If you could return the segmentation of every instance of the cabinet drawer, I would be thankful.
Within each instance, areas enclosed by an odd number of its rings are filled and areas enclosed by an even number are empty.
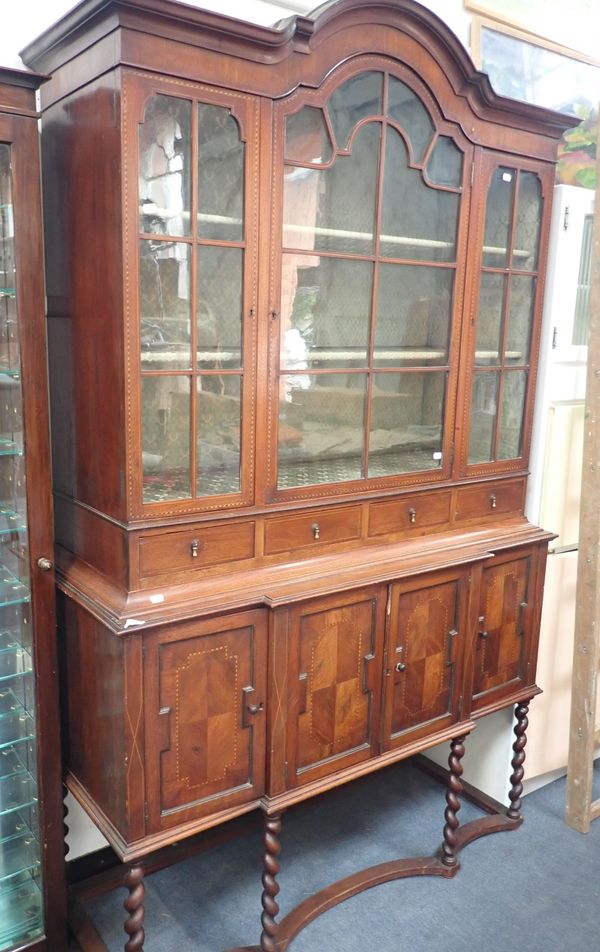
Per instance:
[[[326,545],[360,538],[361,530],[361,508],[357,506],[313,511],[297,515],[268,518],[265,522],[265,554],[269,555],[311,546]]]
[[[369,512],[369,537],[389,534],[406,530],[413,530],[418,533],[419,529],[427,527],[441,526],[450,522],[451,491],[440,493],[422,494],[378,502],[371,504]]]
[[[464,521],[488,516],[522,511],[524,499],[525,480],[519,480],[490,483],[473,487],[462,487],[457,490],[455,512],[455,521]]]
[[[232,522],[215,526],[198,526],[194,528],[141,537],[139,542],[140,564],[140,574],[143,578],[190,569],[198,569],[229,562],[250,558],[254,555],[254,522]]]

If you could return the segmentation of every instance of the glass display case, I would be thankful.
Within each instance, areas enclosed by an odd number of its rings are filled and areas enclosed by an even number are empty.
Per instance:
[[[0,70],[0,950],[17,948],[60,949],[64,938],[64,898],[60,898],[62,858],[54,831],[49,835],[49,823],[58,831],[57,813],[60,803],[60,766],[56,693],[56,650],[54,640],[48,450],[44,357],[43,296],[38,169],[36,161],[37,141],[33,92],[37,79]],[[26,117],[5,116],[2,106],[8,101],[14,110],[20,98],[29,99]],[[34,336],[41,359],[30,350]]]

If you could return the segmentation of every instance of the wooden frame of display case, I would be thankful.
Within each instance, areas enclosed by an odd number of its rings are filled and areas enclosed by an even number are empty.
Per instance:
[[[270,30],[166,0],[86,0],[24,51],[24,61],[53,74],[43,93],[43,155],[51,365],[54,384],[55,486],[58,572],[66,672],[69,787],[131,869],[127,877],[129,950],[143,947],[143,857],[149,852],[259,807],[266,816],[262,952],[282,952],[302,925],[334,903],[377,882],[412,874],[454,875],[459,847],[485,832],[518,826],[527,705],[536,693],[535,667],[548,534],[523,517],[542,282],[531,327],[529,388],[518,457],[466,467],[481,244],[489,191],[478,170],[491,160],[551,177],[558,139],[572,118],[498,97],[443,22],[412,0],[342,0],[322,6],[316,20],[297,16]],[[366,69],[397,75],[431,120],[431,152],[437,131],[458,141],[463,157],[462,190],[453,308],[449,327],[444,446],[449,452],[440,469],[277,489],[275,470],[281,296],[280,291],[284,117],[307,103],[322,107],[330,91]],[[139,202],[162,207],[146,187],[138,196],[138,132],[151,91],[183,101],[227,104],[222,114],[253,116],[242,134],[246,209],[243,327],[247,380],[242,463],[248,493],[142,504],[141,317],[137,262],[139,238],[203,247],[197,234],[138,229]],[[281,814],[288,806],[444,741],[451,741],[446,821],[440,858],[399,861],[334,885],[278,925],[276,895]],[[475,717],[518,705],[509,812],[457,832],[462,753]],[[198,142],[168,120],[166,127],[195,177],[202,171]],[[542,275],[550,210],[549,196],[534,214]],[[163,213],[164,222],[182,216],[187,178],[176,184],[177,214]],[[196,321],[196,277],[182,298]],[[199,368],[196,355],[181,375],[192,377]],[[369,356],[374,352],[375,317],[369,327]],[[93,244],[93,267],[79,252]],[[183,341],[191,356],[196,331]],[[378,159],[380,195],[384,152]],[[383,125],[384,112],[367,117]]]
[[[19,349],[22,387],[24,444],[27,511],[27,542],[20,556],[26,561],[30,588],[31,619],[33,623],[33,670],[35,681],[35,703],[39,815],[39,862],[42,879],[43,920],[28,939],[25,924],[20,938],[15,940],[19,949],[41,952],[66,949],[66,889],[64,873],[62,778],[58,704],[54,574],[52,560],[53,542],[44,310],[44,296],[38,120],[35,95],[44,77],[2,67],[0,71],[0,142],[10,145],[15,257],[17,271],[16,300],[19,331],[16,345]]]

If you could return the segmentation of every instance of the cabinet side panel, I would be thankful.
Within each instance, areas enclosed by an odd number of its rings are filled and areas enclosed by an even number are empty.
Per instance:
[[[66,712],[65,760],[67,768],[116,828],[127,837],[127,802],[125,780],[125,717],[124,648],[123,641],[112,634],[75,602],[59,593],[59,621],[63,645],[64,689]]]
[[[124,451],[122,287],[120,99],[117,74],[112,72],[50,108],[43,116],[42,151],[52,406],[53,449],[56,488],[117,519],[124,514]]]

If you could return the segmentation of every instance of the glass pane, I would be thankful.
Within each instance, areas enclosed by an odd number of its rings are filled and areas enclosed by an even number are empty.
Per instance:
[[[513,268],[531,271],[537,269],[538,245],[540,229],[542,200],[541,195],[541,183],[536,173],[520,171],[519,178],[517,216],[512,264]]]
[[[242,351],[243,253],[242,249],[228,247],[200,245],[197,250],[197,360],[199,369],[216,369],[237,368],[241,367]]]
[[[336,142],[337,148],[341,150],[346,149],[351,132],[356,124],[367,117],[381,115],[382,111],[382,74],[378,72],[364,72],[346,81],[331,95],[327,107]]]
[[[143,493],[144,502],[148,503],[190,498],[191,493],[190,478],[190,378],[186,376],[164,376],[142,377],[142,437]]]
[[[140,339],[142,368],[150,370],[165,369],[187,369],[191,367],[190,330],[190,249],[187,244],[142,240],[140,244],[140,310],[141,326]]]
[[[333,166],[326,170],[314,170],[292,167],[285,167],[284,182],[283,242],[285,246],[291,248],[365,254],[372,253],[380,135],[380,123],[363,126],[354,140],[351,155],[338,157]]]
[[[427,164],[427,176],[430,182],[437,185],[457,188],[462,185],[463,163],[463,154],[450,137],[439,136]]]
[[[42,933],[43,925],[37,773],[35,676],[32,631],[25,459],[25,448],[17,302],[16,295],[18,264],[15,259],[13,202],[11,176],[11,153],[8,145],[0,143],[0,947],[19,946]]]
[[[529,360],[530,338],[533,319],[533,311],[535,299],[536,278],[522,275],[512,275],[511,286],[508,330],[506,345],[505,360],[506,364],[527,364]]]
[[[281,365],[287,369],[334,368],[365,366],[368,351],[373,273],[373,264],[367,261],[284,254],[282,264],[281,351]]]
[[[478,315],[477,320],[477,337],[475,359],[476,365],[496,365],[500,363],[500,355],[504,308],[506,289],[506,276],[499,274],[483,272],[481,278]]]
[[[382,212],[382,229],[380,250],[381,256],[416,260],[453,261],[456,255],[455,249],[459,206],[459,194],[437,190],[426,185],[419,170],[409,168],[407,164],[408,157],[405,145],[400,135],[390,127],[387,134]]]
[[[198,234],[200,238],[235,241],[243,241],[244,161],[244,144],[240,138],[240,131],[237,121],[232,117],[228,108],[206,104],[198,104]]]
[[[164,234],[181,236],[190,235],[191,196],[191,102],[164,95],[154,95],[147,105],[144,122],[140,124],[139,141],[139,178],[140,232],[145,233]]]
[[[304,106],[301,110],[285,118],[285,159],[292,161],[310,163],[326,163],[331,159],[333,152],[330,139],[322,109],[309,106]]]
[[[586,215],[584,222],[575,309],[572,338],[571,343],[576,346],[580,345],[587,346],[588,342],[590,313],[591,270],[593,229],[594,215]]]
[[[196,494],[201,496],[240,492],[240,443],[241,421],[241,378],[237,375],[207,375],[197,379],[197,439],[196,443],[197,465]]]
[[[358,479],[362,473],[366,386],[367,377],[363,374],[312,375],[298,374],[281,377],[279,429],[279,456],[278,487],[283,488]]]
[[[454,269],[390,264],[382,263],[379,268],[374,359],[375,366],[430,365],[442,365],[448,363],[448,348],[454,277]]]
[[[411,145],[413,163],[421,163],[434,132],[434,127],[428,112],[421,101],[412,90],[398,79],[390,76],[389,81],[388,104],[388,115],[401,126],[406,133]]]
[[[516,171],[508,168],[500,167],[493,172],[487,196],[483,257],[484,266],[501,268],[508,266],[508,251],[513,211]]]
[[[422,373],[405,373],[374,374],[372,397],[371,424],[369,443],[369,476],[373,477],[438,468],[441,464],[442,430],[446,384],[446,372]]]
[[[527,379],[527,371],[505,372],[503,383],[502,402],[500,425],[498,458],[502,460],[518,458],[521,454],[521,441]]]
[[[475,374],[473,385],[471,415],[470,439],[468,463],[473,464],[487,462],[493,460],[495,422],[496,422],[499,374],[495,372]]]

